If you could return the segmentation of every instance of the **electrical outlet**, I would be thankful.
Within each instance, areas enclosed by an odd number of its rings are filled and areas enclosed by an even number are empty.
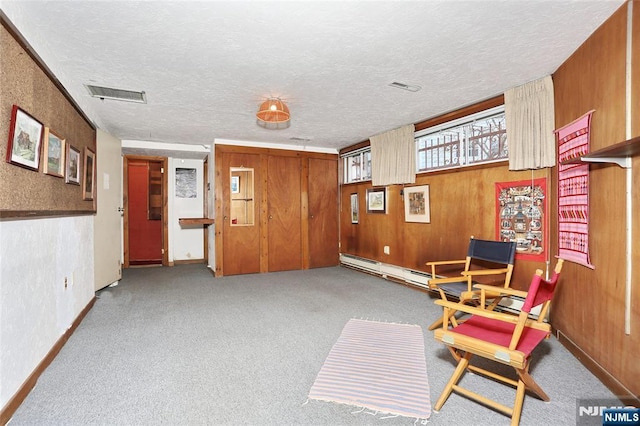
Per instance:
[[[384,254],[389,255],[390,253],[390,247],[388,246],[384,246],[383,248]]]
[[[64,288],[67,289],[68,285],[68,280],[66,276],[64,279]]]

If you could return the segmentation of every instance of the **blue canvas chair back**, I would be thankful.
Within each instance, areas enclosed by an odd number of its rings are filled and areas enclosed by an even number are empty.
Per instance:
[[[516,250],[516,242],[507,242],[476,239],[472,238],[469,244],[467,256],[472,258],[496,263],[509,264],[513,265],[514,263]]]

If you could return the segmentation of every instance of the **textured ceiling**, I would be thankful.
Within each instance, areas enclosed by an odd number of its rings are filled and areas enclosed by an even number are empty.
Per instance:
[[[338,149],[367,139],[372,135],[446,112],[500,94],[512,87],[554,72],[624,1],[507,0],[501,1],[332,1],[328,2],[220,1],[32,1],[2,0],[1,8],[90,119],[102,129],[120,139],[193,144],[211,144],[216,139],[289,144],[299,147]],[[271,96],[281,97],[291,107],[291,127],[283,130],[267,130],[256,125],[255,113],[260,102]],[[84,84],[147,92],[147,105],[91,98]],[[388,86],[395,81],[423,87],[414,93]]]

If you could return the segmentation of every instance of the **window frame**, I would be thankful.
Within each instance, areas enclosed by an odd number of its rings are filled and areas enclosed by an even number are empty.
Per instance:
[[[420,147],[420,139],[428,135],[455,129],[461,129],[466,125],[472,124],[473,122],[490,118],[497,115],[505,115],[505,110],[504,103],[496,106],[489,108],[429,127],[420,130],[415,132],[416,148],[416,173],[419,174],[474,166],[488,164],[498,163],[508,161],[508,142],[506,138],[506,122],[504,132],[505,140],[498,145],[503,145],[506,156],[494,159],[475,161],[469,161],[469,157],[476,156],[468,153],[470,149],[478,150],[479,146],[469,144],[469,139],[474,139],[468,137],[430,147]],[[445,149],[451,147],[452,153],[457,145],[457,162],[451,165],[441,165],[434,167],[421,168],[420,163],[421,159],[420,154],[430,148],[441,148]]]

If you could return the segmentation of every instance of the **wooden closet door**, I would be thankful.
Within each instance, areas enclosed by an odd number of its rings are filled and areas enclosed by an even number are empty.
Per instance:
[[[221,176],[219,176],[222,182],[223,226],[222,236],[223,242],[222,254],[223,274],[228,275],[255,273],[261,272],[260,267],[260,203],[262,189],[260,175],[260,155],[224,153],[222,161]],[[238,225],[235,217],[231,203],[231,168],[240,168],[240,167],[253,169],[253,196],[254,200],[252,204],[253,214],[253,225]],[[239,183],[244,186],[244,181]]]
[[[338,233],[338,178],[337,159],[323,159],[309,158],[309,165],[308,193],[309,207],[309,268],[315,268],[339,265],[338,247],[339,238]]]
[[[301,160],[297,157],[275,156],[268,156],[267,191],[268,263],[268,271],[298,270],[302,268],[301,217]]]

